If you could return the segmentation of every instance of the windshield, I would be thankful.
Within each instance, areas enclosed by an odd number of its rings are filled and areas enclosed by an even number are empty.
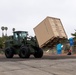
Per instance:
[[[14,35],[14,39],[16,40],[21,39],[25,39],[23,38],[27,37],[28,33],[26,32],[15,32]]]
[[[23,38],[27,37],[27,33],[23,32],[21,33],[19,33],[20,38],[25,39]]]

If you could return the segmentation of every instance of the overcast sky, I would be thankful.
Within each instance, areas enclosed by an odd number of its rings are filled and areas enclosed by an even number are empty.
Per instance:
[[[71,38],[71,33],[73,33],[76,31],[73,29],[76,29],[76,0],[0,0],[0,27],[3,26],[8,27],[8,35],[11,35],[12,33],[12,28],[16,28],[16,30],[22,30],[26,31],[25,30],[29,32],[29,36],[30,35],[34,36],[35,35],[33,29],[36,26],[45,18],[48,16],[53,17],[60,18],[67,34],[69,38],[70,36]],[[2,36],[2,32],[0,28],[0,36]]]

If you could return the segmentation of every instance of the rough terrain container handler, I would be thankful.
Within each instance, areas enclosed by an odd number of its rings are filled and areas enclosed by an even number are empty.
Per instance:
[[[37,42],[37,41],[36,37],[28,37],[28,32],[26,31],[14,31],[13,34],[12,39],[7,40],[5,43],[5,50],[4,50],[6,58],[14,58],[12,57],[16,54],[19,55],[20,58],[28,58],[31,56],[29,55],[34,55],[35,58],[41,58],[43,55],[43,51],[39,46]]]

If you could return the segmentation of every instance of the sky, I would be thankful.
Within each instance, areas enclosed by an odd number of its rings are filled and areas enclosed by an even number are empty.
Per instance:
[[[12,28],[16,28],[14,29],[19,30],[28,31],[28,32],[30,36],[34,36],[35,34],[33,28],[37,26],[40,22],[48,16],[53,17],[60,18],[65,30],[68,37],[71,37],[71,33],[74,33],[76,28],[76,0],[0,0],[0,36],[2,36],[2,32],[1,28],[2,26],[7,27],[8,27],[8,28],[7,32],[8,36],[12,34]]]

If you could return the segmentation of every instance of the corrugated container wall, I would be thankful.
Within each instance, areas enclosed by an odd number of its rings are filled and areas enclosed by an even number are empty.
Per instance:
[[[51,39],[55,37],[59,37],[62,38],[64,38],[62,37],[67,38],[67,36],[64,29],[60,19],[59,18],[47,17],[43,20],[43,21],[34,28],[34,31],[38,41],[40,47],[45,43]]]

